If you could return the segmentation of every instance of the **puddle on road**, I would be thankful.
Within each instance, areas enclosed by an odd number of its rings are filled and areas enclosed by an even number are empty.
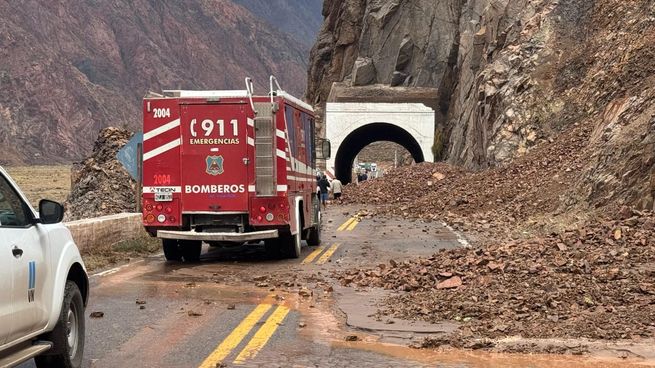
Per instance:
[[[345,322],[335,315],[338,303],[329,295],[322,295],[317,298],[303,298],[295,294],[279,293],[285,297],[283,303],[301,314],[301,320],[307,322],[306,326],[298,332],[310,341],[326,341],[333,351],[348,349],[363,351],[388,357],[398,361],[406,361],[408,366],[419,364],[431,367],[451,368],[602,368],[655,367],[655,361],[651,360],[623,359],[599,356],[581,356],[546,354],[517,354],[478,352],[467,350],[446,350],[416,349],[405,346],[383,342],[382,337],[375,334],[371,334],[358,329],[350,329],[345,326]],[[356,335],[362,340],[354,342],[345,341],[346,335]]]
[[[487,353],[457,350],[437,351],[426,349],[416,349],[397,345],[366,341],[351,342],[337,341],[333,343],[333,347],[362,350],[372,352],[436,367],[448,368],[452,367],[463,368],[579,368],[605,368],[650,367],[655,366],[655,362],[648,362],[632,360],[608,359],[556,355]]]

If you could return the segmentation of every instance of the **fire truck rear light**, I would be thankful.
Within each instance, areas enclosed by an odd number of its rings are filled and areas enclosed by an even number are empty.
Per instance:
[[[263,216],[259,215],[257,217],[257,221],[261,222],[263,218],[261,217]]]
[[[152,214],[148,214],[145,219],[147,223],[151,223],[155,221],[155,216]]]
[[[259,208],[259,209],[261,213],[265,213],[266,211],[266,207],[262,206]]]
[[[166,216],[162,214],[160,214],[157,218],[158,222],[163,223],[166,221]]]
[[[163,207],[161,204],[158,204],[156,207],[157,211],[162,211]]]
[[[172,213],[172,209],[171,207],[167,207],[165,210],[167,214],[168,212],[168,214]]]
[[[274,219],[274,215],[272,213],[268,213],[266,216],[266,220],[270,222],[272,222]]]
[[[150,204],[146,204],[145,209],[147,209],[145,210],[149,212],[153,210],[153,206]]]

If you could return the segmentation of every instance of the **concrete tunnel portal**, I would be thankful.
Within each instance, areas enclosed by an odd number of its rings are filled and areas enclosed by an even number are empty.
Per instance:
[[[325,136],[332,144],[332,156],[327,160],[326,165],[328,175],[339,178],[344,184],[351,182],[352,169],[355,157],[363,148],[372,143],[380,141],[389,141],[401,145],[410,153],[415,162],[434,161],[432,149],[434,142],[435,120],[435,111],[431,108],[422,103],[328,102],[326,106],[325,123],[326,130]]]
[[[351,132],[343,141],[339,146],[334,158],[335,164],[335,170],[334,174],[342,183],[346,184],[351,182],[352,170],[354,161],[358,153],[369,144],[380,141],[388,141],[396,143],[400,145],[410,153],[415,162],[424,162],[425,160],[421,147],[417,141],[409,132],[399,126],[388,123],[371,123],[360,127]]]

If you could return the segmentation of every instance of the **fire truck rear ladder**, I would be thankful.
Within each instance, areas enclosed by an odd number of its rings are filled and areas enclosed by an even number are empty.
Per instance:
[[[277,194],[276,161],[276,148],[275,119],[274,106],[270,103],[267,102],[263,103],[254,103],[254,107],[256,112],[255,119],[255,189],[258,196],[273,196]]]

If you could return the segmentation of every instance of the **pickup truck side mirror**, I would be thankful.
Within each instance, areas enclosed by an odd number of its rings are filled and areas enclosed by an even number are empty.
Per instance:
[[[43,224],[53,224],[61,222],[63,220],[64,210],[63,206],[57,202],[45,199],[44,199],[39,202],[39,212],[40,222]]]

